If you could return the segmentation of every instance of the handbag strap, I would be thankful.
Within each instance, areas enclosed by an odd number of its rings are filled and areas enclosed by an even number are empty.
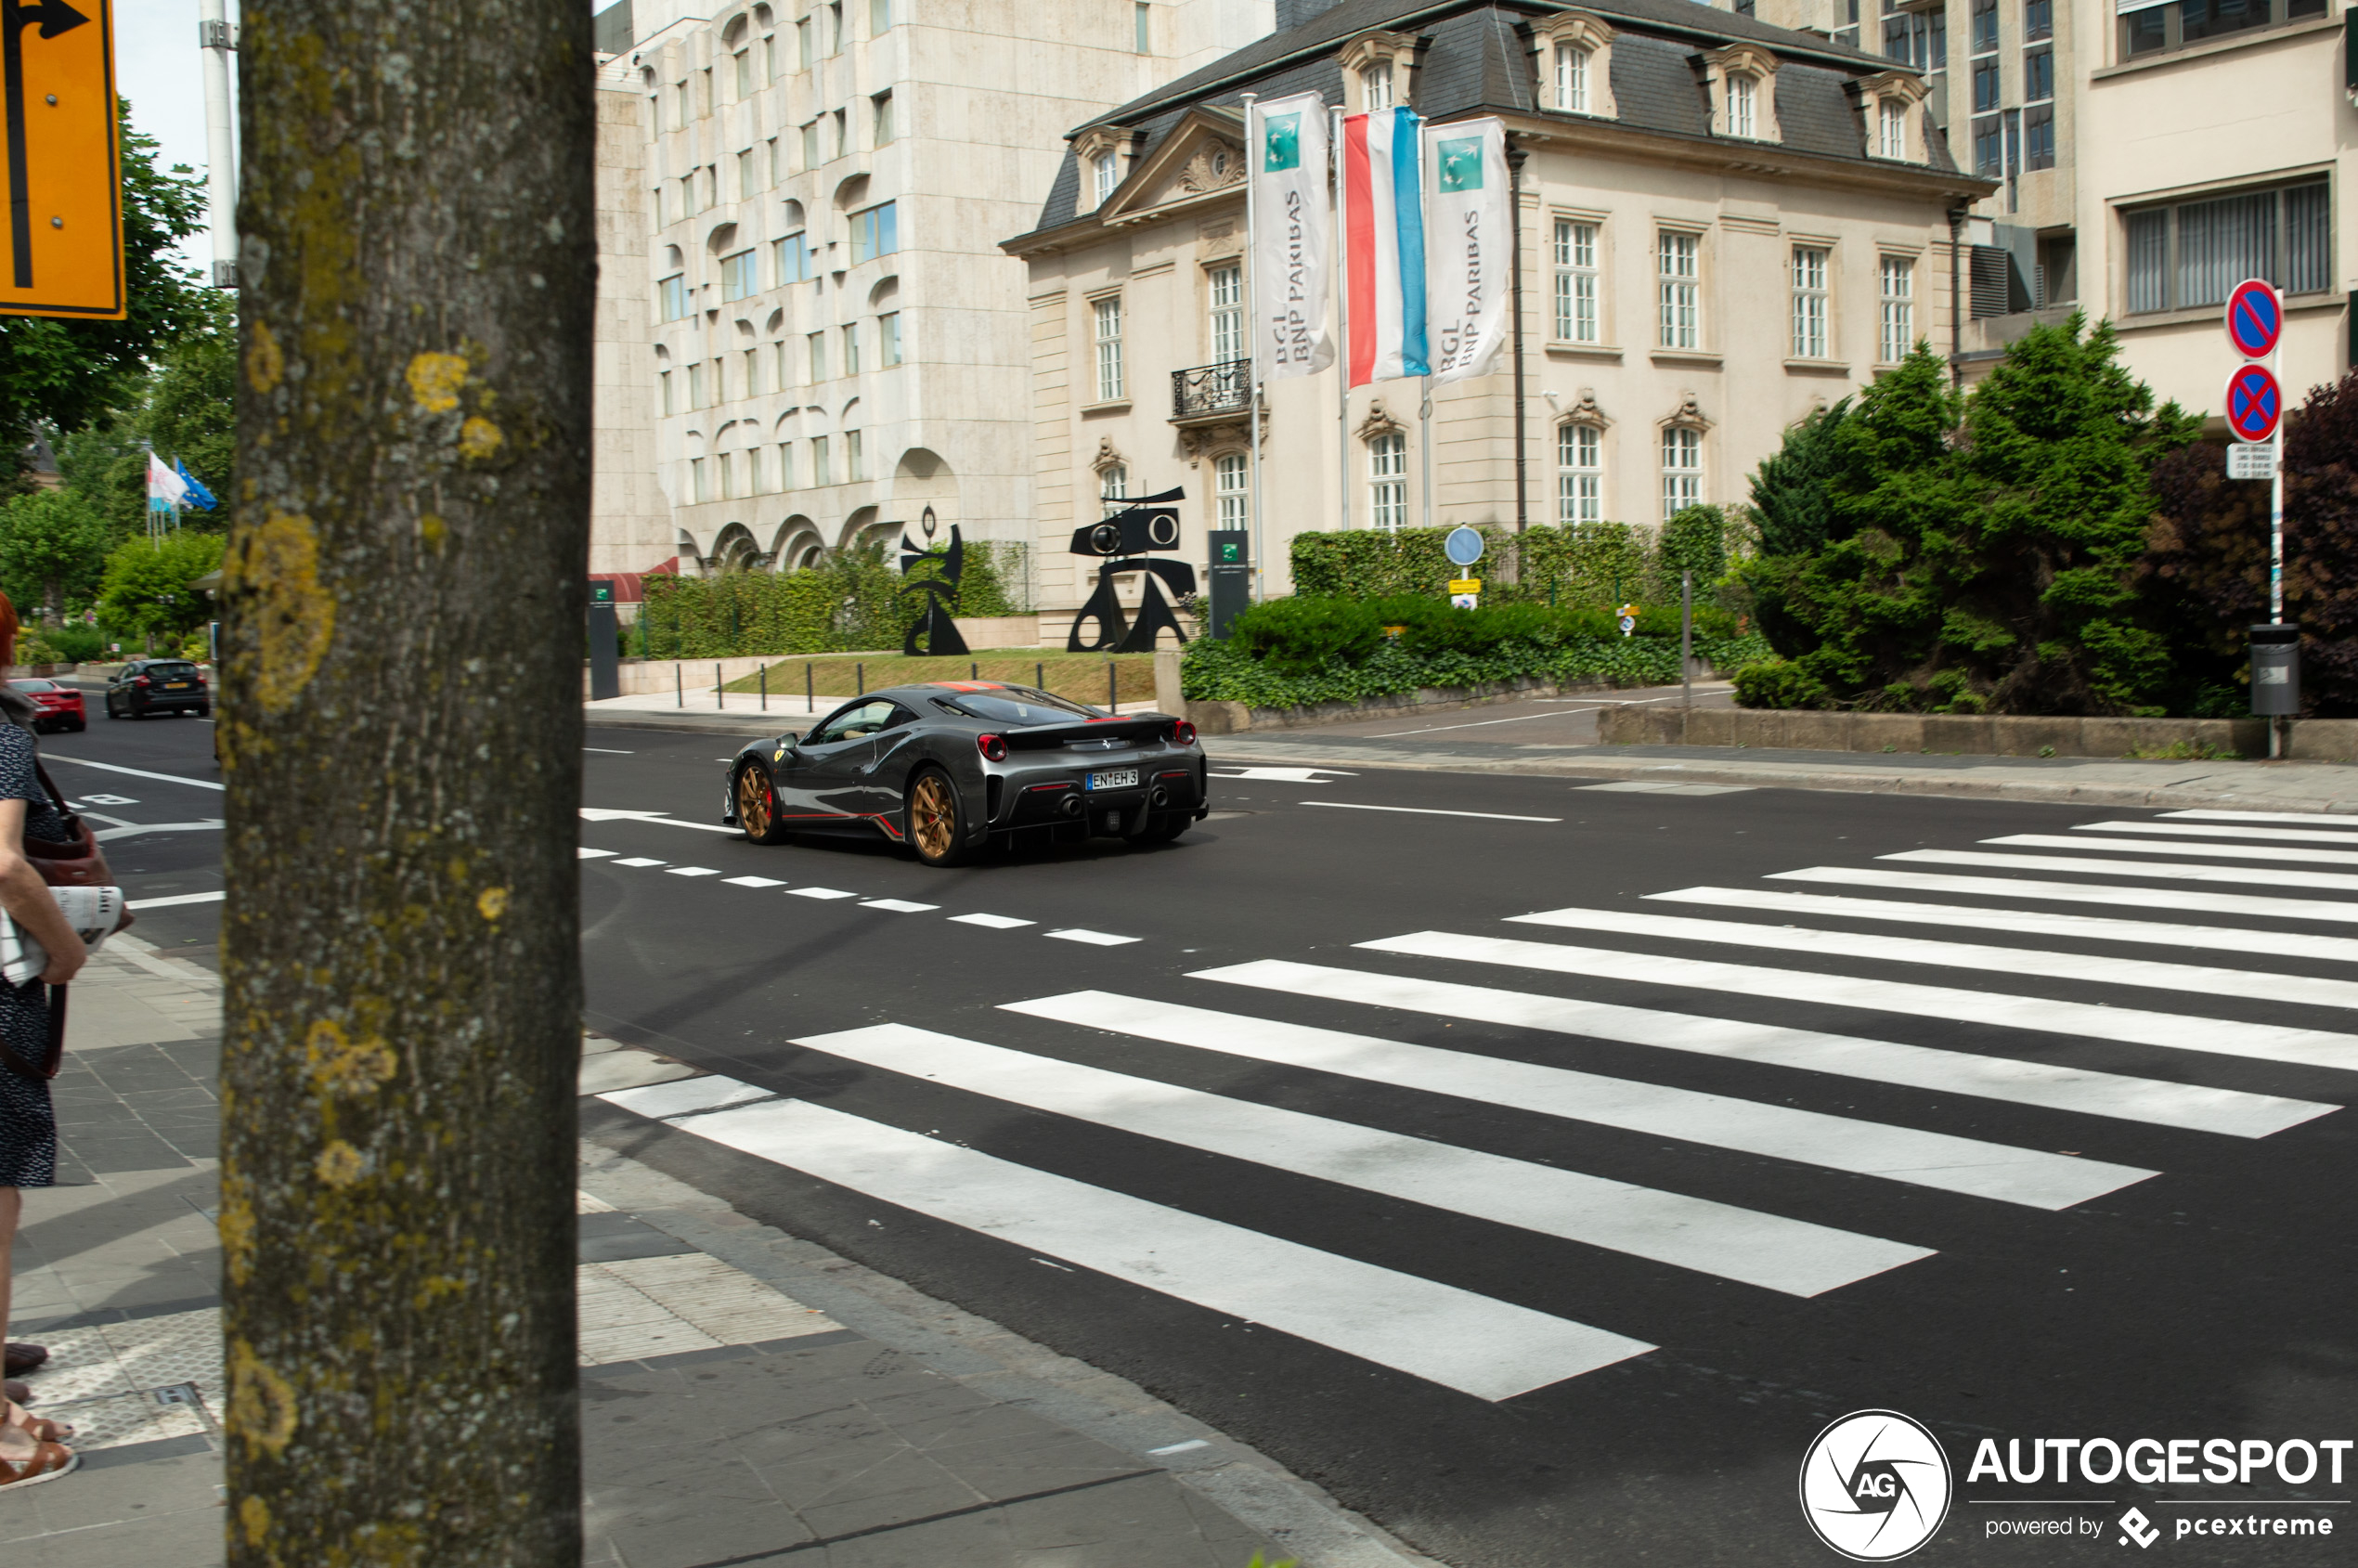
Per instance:
[[[37,778],[46,792],[54,807],[66,825],[71,829],[80,823],[78,815],[71,809],[36,753],[34,766]]]

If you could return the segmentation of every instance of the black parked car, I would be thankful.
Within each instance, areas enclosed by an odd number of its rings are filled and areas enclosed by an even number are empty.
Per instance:
[[[190,712],[203,718],[211,712],[211,694],[206,677],[196,664],[183,659],[142,659],[130,662],[109,682],[104,694],[105,711],[110,719],[143,718],[155,713]]]
[[[722,822],[737,824],[756,843],[776,844],[797,832],[857,830],[907,843],[929,864],[952,865],[991,842],[1070,842],[1103,834],[1148,844],[1175,838],[1209,812],[1205,758],[1191,723],[1159,714],[1115,716],[1039,691],[981,680],[891,687],[853,699],[802,735],[792,732],[745,746],[729,764]]]

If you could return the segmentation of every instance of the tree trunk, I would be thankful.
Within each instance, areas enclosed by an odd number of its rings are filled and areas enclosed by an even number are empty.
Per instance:
[[[574,1098],[579,1039],[577,839],[588,507],[593,241],[590,13],[572,0],[248,0],[241,34],[243,175],[237,516],[226,569],[222,739],[227,791],[223,1190],[230,1561],[234,1567],[577,1565],[580,1557],[574,1301]]]

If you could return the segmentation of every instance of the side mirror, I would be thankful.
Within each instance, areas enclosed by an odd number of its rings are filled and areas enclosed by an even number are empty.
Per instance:
[[[775,746],[791,749],[798,746],[801,733],[792,731],[780,732],[773,743]]]

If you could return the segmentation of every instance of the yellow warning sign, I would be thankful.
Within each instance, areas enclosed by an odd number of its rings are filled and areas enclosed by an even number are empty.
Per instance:
[[[6,235],[0,237],[0,315],[120,319],[127,313],[122,236],[120,149],[112,68],[110,0],[0,1],[0,88],[5,88],[5,167],[0,167]]]
[[[1453,579],[1448,582],[1448,591],[1454,595],[1473,594],[1481,592],[1482,579],[1468,577]]]

